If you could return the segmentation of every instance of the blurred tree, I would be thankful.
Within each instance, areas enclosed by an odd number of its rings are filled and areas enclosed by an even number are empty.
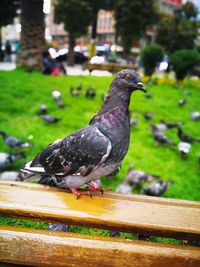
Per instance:
[[[1,30],[2,26],[5,26],[12,23],[14,18],[17,16],[17,12],[19,9],[20,4],[20,0],[0,0],[0,49],[1,47]]]
[[[162,47],[156,44],[152,44],[154,45],[148,45],[142,50],[141,54],[141,58],[143,65],[145,73],[145,75],[151,76],[155,70],[156,67],[159,62],[161,62],[162,59],[164,55],[164,52]]]
[[[22,28],[21,33],[21,47],[20,52],[18,55],[17,61],[18,65],[26,66],[33,68],[40,68],[42,61],[42,53],[45,48],[45,26],[44,21],[43,4],[43,0],[21,0],[21,24]]]
[[[88,0],[88,2],[92,9],[92,26],[91,37],[92,39],[96,39],[97,27],[97,19],[98,11],[101,9],[108,10],[113,9],[113,1],[111,0]]]
[[[91,22],[92,20],[92,9],[87,0],[67,0],[69,1],[62,0],[58,0],[54,10],[55,18],[55,23],[59,23],[63,22],[65,30],[68,32],[69,36],[69,49],[67,62],[69,66],[73,66],[74,64],[74,53],[75,39],[87,33],[87,28]]]
[[[124,49],[124,53],[128,56],[130,52],[132,45],[133,41],[140,39],[145,32],[147,26],[156,22],[157,18],[157,12],[154,5],[154,0],[145,1],[139,0],[129,1],[131,0],[118,0],[114,2],[115,9],[116,29],[117,33],[121,38],[121,42]]]
[[[194,48],[195,44],[195,40],[197,36],[198,32],[198,24],[196,20],[198,14],[198,10],[192,2],[186,2],[182,7],[182,9],[175,11],[173,16],[162,15],[157,27],[156,41],[166,49],[169,53],[173,53],[174,51],[186,48],[190,49]]]
[[[170,63],[175,71],[177,80],[183,80],[184,78],[192,68],[200,62],[200,54],[195,50],[183,49],[175,52],[170,56]]]

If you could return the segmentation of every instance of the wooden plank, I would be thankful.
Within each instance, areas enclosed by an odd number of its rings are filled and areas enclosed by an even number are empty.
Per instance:
[[[159,244],[155,243],[135,240],[125,240],[117,238],[91,236],[85,235],[39,230],[10,227],[0,227],[0,262],[13,263],[34,266],[85,266],[89,267],[108,266],[145,267],[149,266],[160,267],[167,267],[171,266],[176,267],[196,267],[200,266],[200,249],[195,247],[191,247],[172,245]]]
[[[147,197],[143,196],[126,196],[107,192],[104,196],[96,195],[92,198],[85,196],[77,200],[74,195],[63,190],[41,185],[12,182],[0,182],[0,216],[12,217],[64,223],[74,225],[87,226],[135,233],[139,233],[145,235],[154,235],[168,237],[178,238],[186,240],[200,240],[200,202],[168,200],[160,198]]]

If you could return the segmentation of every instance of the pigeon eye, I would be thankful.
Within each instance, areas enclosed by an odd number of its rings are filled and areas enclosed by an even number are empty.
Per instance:
[[[129,74],[128,73],[125,77],[125,78],[127,81],[131,79],[129,78],[131,78]]]

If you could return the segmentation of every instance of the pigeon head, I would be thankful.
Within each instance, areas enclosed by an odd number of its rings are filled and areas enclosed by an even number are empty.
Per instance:
[[[115,78],[113,81],[113,85],[121,86],[120,87],[120,89],[127,89],[131,91],[131,92],[136,90],[140,90],[146,93],[146,89],[141,81],[140,75],[136,72],[134,70],[130,70],[126,69],[128,70],[123,70],[117,73]]]

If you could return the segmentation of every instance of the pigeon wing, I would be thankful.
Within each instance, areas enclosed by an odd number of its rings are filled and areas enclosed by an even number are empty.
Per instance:
[[[57,141],[51,144],[38,155],[31,163],[29,168],[23,168],[33,172],[37,172],[37,168],[41,171],[48,174],[64,175],[68,175],[72,174],[79,173],[83,176],[87,175],[97,166],[105,161],[108,157],[112,148],[110,140],[106,136],[100,132],[98,128],[94,126],[88,126],[80,130],[59,141]]]

